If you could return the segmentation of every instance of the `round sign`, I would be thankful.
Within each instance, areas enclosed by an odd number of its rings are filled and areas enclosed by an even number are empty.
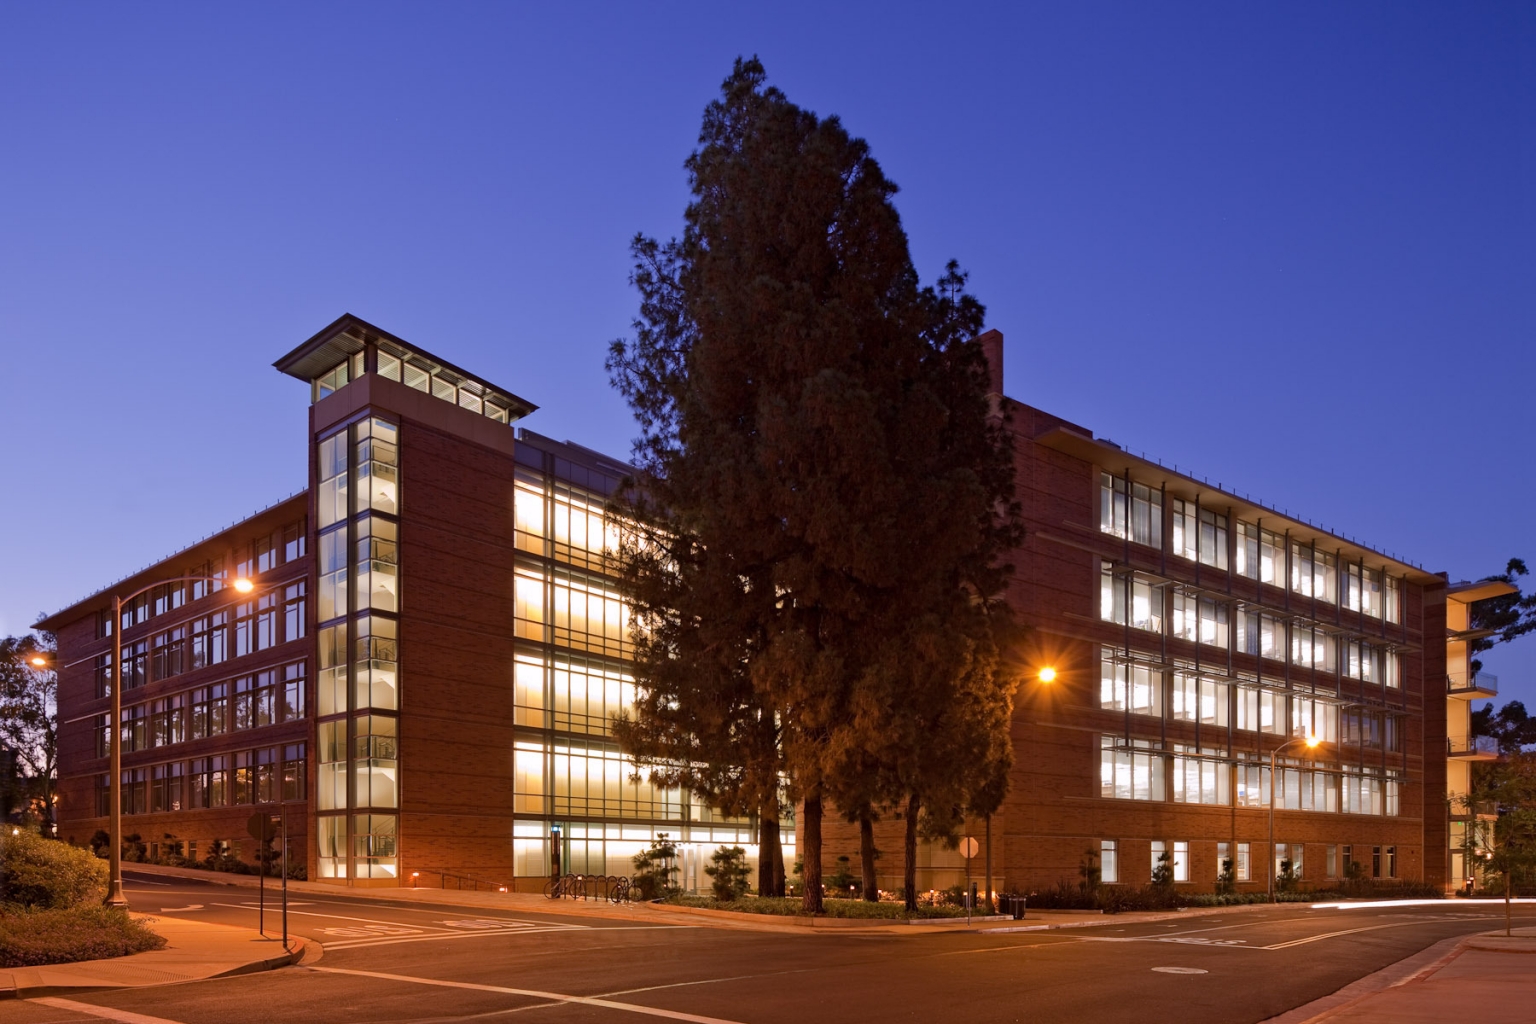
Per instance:
[[[960,841],[959,848],[962,855],[968,859],[974,857],[979,850],[979,843],[975,838],[967,836]]]

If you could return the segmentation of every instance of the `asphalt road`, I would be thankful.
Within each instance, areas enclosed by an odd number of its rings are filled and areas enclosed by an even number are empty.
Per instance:
[[[407,905],[341,893],[290,900],[290,928],[325,945],[325,957],[311,966],[225,979],[75,998],[100,1009],[94,1013],[32,1003],[0,1004],[0,1021],[33,1024],[111,1019],[146,1024],[156,1019],[191,1024],[514,1021],[524,1024],[677,1020],[763,1024],[882,1021],[997,1022],[1240,1024],[1259,1021],[1317,998],[1448,937],[1495,928],[1502,922],[1501,908],[1465,904],[1313,910],[1303,904],[1179,920],[1047,932],[989,931],[917,935],[773,934],[416,904]],[[129,878],[128,893],[136,910],[254,926],[255,891],[145,875]],[[1520,908],[1525,925],[1536,919],[1529,908]]]

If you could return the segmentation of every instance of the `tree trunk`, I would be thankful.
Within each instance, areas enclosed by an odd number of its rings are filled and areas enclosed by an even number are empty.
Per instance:
[[[1506,869],[1504,873],[1506,894],[1505,900],[1506,920],[1506,936],[1511,936],[1511,908],[1512,886],[1512,876],[1510,871]]]
[[[759,850],[757,876],[757,892],[760,897],[773,896],[773,873],[771,851],[772,847],[777,841],[777,817],[773,813],[768,801],[764,800],[758,809],[759,823]]]
[[[905,905],[908,912],[915,913],[917,909],[916,874],[917,828],[920,803],[918,796],[914,793],[909,796],[906,809],[906,823],[904,846],[904,873]]]
[[[772,883],[773,887],[772,894],[776,897],[784,897],[786,893],[786,872],[781,841],[776,841],[771,851],[773,874]],[[782,836],[782,827],[776,822],[774,827],[776,834]]]
[[[867,805],[861,810],[859,818],[862,885],[863,889],[862,898],[869,902],[878,902],[879,894],[876,873],[876,851],[874,846],[873,817],[871,808]]]
[[[802,878],[804,883],[803,908],[808,913],[819,914],[824,912],[822,885],[822,841],[821,830],[823,806],[819,788],[805,798],[804,805]]]

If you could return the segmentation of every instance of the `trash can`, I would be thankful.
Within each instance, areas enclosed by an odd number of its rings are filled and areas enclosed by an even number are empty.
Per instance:
[[[1023,895],[1010,895],[1002,898],[1003,911],[1008,914],[1015,920],[1023,920],[1026,915],[1026,907],[1027,897]]]

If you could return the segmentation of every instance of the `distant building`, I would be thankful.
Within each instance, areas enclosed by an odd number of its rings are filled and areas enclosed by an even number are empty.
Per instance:
[[[244,823],[254,809],[288,802],[296,854],[314,878],[361,885],[544,884],[555,852],[564,871],[628,875],[634,853],[662,832],[680,841],[684,885],[708,885],[700,867],[717,846],[740,843],[756,856],[754,822],[720,817],[689,795],[636,782],[610,735],[610,716],[633,699],[624,611],[609,559],[615,528],[603,511],[626,463],[515,427],[534,405],[387,332],[346,315],[275,363],[310,386],[308,489],[38,623],[58,634],[61,706],[59,835],[82,844],[106,823],[109,686],[123,680],[123,832],[138,834],[151,855],[205,857],[217,840],[252,858]],[[1010,413],[1027,538],[1016,553],[1008,598],[1032,633],[1014,657],[1029,673],[1016,698],[1014,787],[1001,814],[972,828],[993,841],[971,864],[977,880],[990,859],[993,889],[1027,890],[1075,878],[1088,853],[1111,884],[1143,884],[1164,851],[1181,886],[1209,890],[1228,859],[1242,889],[1263,888],[1269,859],[1291,861],[1309,888],[1333,883],[1353,860],[1367,876],[1446,881],[1453,865],[1447,794],[1446,594],[1445,579],[1096,438],[1090,431],[1001,395],[1001,334],[987,333],[995,395]],[[944,889],[965,877],[960,854],[924,845],[919,885]],[[1304,733],[1322,740],[1316,751],[1292,744],[1281,759],[1275,851],[1267,840],[1270,751]],[[221,582],[166,585],[110,619],[111,595],[181,574],[212,575]],[[882,885],[900,885],[899,821],[880,822]],[[828,824],[825,867],[858,851],[855,829]],[[123,630],[124,664],[110,665],[110,630]],[[258,589],[239,596],[222,584],[243,575]]]

